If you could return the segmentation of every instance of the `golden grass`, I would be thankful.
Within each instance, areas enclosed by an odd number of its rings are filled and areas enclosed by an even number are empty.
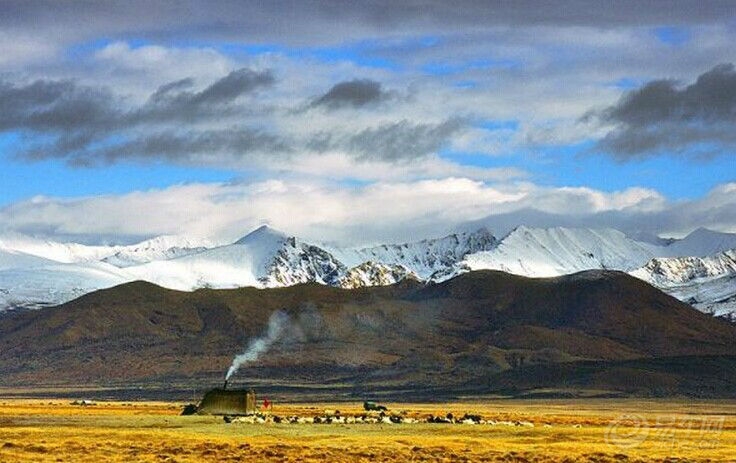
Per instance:
[[[436,424],[356,424],[352,425],[288,424],[226,424],[218,417],[178,416],[182,404],[105,402],[83,407],[58,400],[0,400],[0,462],[174,462],[233,461],[323,462],[372,461],[400,462],[413,461],[491,461],[576,462],[664,461],[676,457],[686,461],[736,461],[736,404],[729,402],[642,401],[638,400],[501,401],[438,404],[388,404],[392,411],[404,411],[410,416],[421,418],[431,414],[435,415],[475,413],[496,421],[529,421],[535,426]],[[328,410],[339,410],[343,415],[363,412],[360,404],[277,404],[273,414],[314,416]]]

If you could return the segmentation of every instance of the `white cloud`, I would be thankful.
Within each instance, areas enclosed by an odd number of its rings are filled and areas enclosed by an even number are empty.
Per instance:
[[[54,58],[59,53],[59,46],[34,34],[20,33],[18,31],[4,30],[0,28],[0,49],[3,51],[0,54],[0,70],[10,71],[11,70],[20,70],[24,65],[42,60],[46,60]]]
[[[347,179],[365,181],[400,181],[443,178],[450,176],[485,181],[505,182],[526,178],[529,174],[520,169],[512,167],[492,168],[469,166],[445,160],[437,156],[430,156],[416,160],[395,163],[376,160],[357,160],[351,155],[340,152],[327,152],[319,154],[302,154],[289,160],[288,164],[270,162],[264,159],[260,167],[276,174],[289,174],[303,178],[318,178]]]
[[[93,73],[79,77],[87,81],[101,83],[113,88],[119,93],[125,94],[141,100],[145,98],[160,85],[186,78],[192,78],[199,86],[203,86],[222,77],[237,67],[237,63],[211,47],[189,47],[183,48],[154,45],[145,45],[133,47],[127,42],[115,41],[94,52],[89,61],[83,64]]]
[[[575,22],[560,24],[530,21],[510,26],[502,21],[444,29],[433,23],[391,34],[351,14],[353,6],[344,11],[352,21],[342,23],[319,15],[319,26],[303,35],[305,24],[268,23],[269,15],[256,8],[230,13],[241,23],[201,22],[207,33],[191,40],[193,45],[175,46],[172,37],[194,37],[202,17],[185,18],[190,29],[174,30],[182,18],[160,25],[156,14],[120,15],[133,10],[98,13],[94,22],[69,10],[50,17],[37,35],[27,30],[0,28],[0,72],[12,84],[40,79],[75,79],[91,87],[108,87],[115,100],[136,108],[162,84],[190,77],[196,92],[240,67],[273,71],[274,85],[236,102],[237,111],[191,122],[175,122],[165,129],[189,133],[251,127],[282,140],[292,150],[240,153],[213,150],[153,160],[219,168],[279,179],[246,184],[192,184],[126,194],[64,200],[41,196],[0,209],[0,227],[55,236],[83,236],[93,239],[122,239],[166,233],[187,233],[232,239],[263,222],[314,239],[366,242],[442,233],[460,223],[535,208],[551,215],[588,217],[591,223],[652,230],[666,234],[681,234],[701,225],[734,231],[735,184],[721,185],[702,198],[673,203],[651,189],[634,187],[615,192],[596,191],[595,185],[556,188],[536,186],[538,179],[516,167],[487,168],[474,166],[458,155],[452,162],[431,151],[413,159],[380,160],[381,153],[359,159],[342,144],[318,150],[308,143],[322,133],[343,141],[360,132],[406,121],[409,126],[442,124],[447,121],[518,120],[518,129],[485,130],[472,124],[447,134],[446,143],[431,145],[493,156],[508,155],[543,144],[566,144],[599,138],[606,130],[579,121],[588,109],[614,104],[624,91],[613,84],[624,77],[637,82],[657,78],[676,78],[688,81],[718,62],[736,61],[733,27],[718,24],[690,25],[691,40],[674,50],[656,39],[648,25],[607,27]],[[379,104],[357,110],[307,110],[308,104],[341,80],[372,79],[393,96]],[[238,45],[277,44],[286,31],[292,47],[254,55],[238,49]],[[83,48],[103,35],[117,40],[94,51]],[[158,128],[138,126],[112,138],[127,138]],[[320,55],[307,48],[326,43],[336,46]],[[370,60],[390,60],[396,67],[371,67]],[[415,38],[437,35],[425,45],[408,46]],[[433,74],[422,66],[439,62],[440,72]],[[148,44],[133,47],[138,31]],[[129,157],[131,162],[150,162],[148,156]],[[369,37],[380,37],[367,43],[349,42]],[[210,19],[224,12],[202,11]],[[216,44],[233,45],[229,54]],[[456,68],[443,74],[442,63]],[[82,49],[70,54],[70,47],[82,44]]]
[[[609,193],[587,188],[549,188],[526,183],[492,184],[460,177],[449,177],[444,179],[376,182],[363,187],[322,181],[272,180],[250,183],[176,185],[165,189],[133,192],[129,194],[70,199],[39,197],[10,205],[0,211],[0,221],[10,231],[53,236],[129,240],[163,234],[183,234],[229,241],[264,223],[311,240],[361,244],[391,240],[416,239],[448,232],[466,222],[502,215],[513,218],[518,213],[519,223],[523,223],[524,214],[532,209],[562,217],[586,217],[599,226],[602,219],[609,226],[630,229],[646,228],[646,224],[658,226],[658,231],[669,235],[686,233],[699,226],[708,226],[723,230],[736,230],[736,184],[721,185],[701,199],[674,203],[667,201],[655,191],[639,188]]]
[[[307,144],[316,134],[329,133],[338,141],[365,130],[405,121],[414,125],[437,125],[450,120],[518,120],[518,131],[466,127],[447,136],[447,143],[454,149],[494,155],[505,154],[540,145],[565,144],[598,138],[606,133],[602,127],[580,122],[580,117],[592,108],[611,105],[623,91],[611,84],[621,78],[649,79],[667,77],[688,77],[696,68],[699,72],[716,62],[736,60],[736,52],[727,46],[733,39],[733,30],[715,25],[693,28],[693,44],[687,43],[675,52],[665,54],[649,28],[631,27],[604,30],[579,26],[532,26],[512,28],[495,25],[480,32],[446,35],[432,45],[407,48],[386,38],[363,53],[395,60],[399,69],[385,69],[362,65],[349,53],[326,59],[285,49],[254,55],[244,52],[226,53],[212,45],[171,46],[154,43],[138,46],[120,39],[85,55],[82,51],[71,60],[56,49],[56,57],[25,68],[27,82],[36,78],[76,78],[88,85],[108,86],[121,102],[141,103],[162,84],[192,77],[198,90],[238,68],[271,69],[276,77],[276,85],[239,107],[236,114],[202,122],[189,130],[224,129],[235,125],[261,128],[295,145],[295,152],[287,164],[281,156],[269,154],[261,159],[230,153],[214,153],[176,156],[194,164],[238,169],[273,168],[282,170],[293,164],[299,173],[300,158],[313,156]],[[358,78],[378,81],[395,97],[377,106],[354,111],[299,111],[337,82]],[[447,75],[430,75],[421,66],[432,63],[457,63],[458,70]],[[473,88],[458,88],[454,84],[465,79],[476,83]],[[483,176],[454,169],[450,175]],[[301,164],[308,165],[314,162],[307,158]],[[326,172],[328,177],[335,177],[337,172]],[[340,165],[327,159],[326,165]]]

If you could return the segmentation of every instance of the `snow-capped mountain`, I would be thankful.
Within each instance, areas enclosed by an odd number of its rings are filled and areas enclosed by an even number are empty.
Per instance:
[[[345,287],[392,284],[407,278],[426,279],[432,274],[451,266],[468,254],[492,248],[497,241],[487,229],[413,243],[395,244],[359,249],[332,249],[316,245],[263,226],[231,244],[211,248],[195,247],[198,243],[179,238],[161,237],[135,245],[110,248],[99,261],[81,261],[73,265],[23,254],[25,262],[18,257],[9,262],[6,280],[12,283],[3,287],[13,304],[0,302],[0,307],[52,305],[65,302],[86,292],[133,280],[144,280],[174,289],[191,290],[203,287],[230,288],[246,286],[277,287],[309,282]],[[31,298],[32,286],[21,283],[38,279],[29,277],[29,272],[44,278],[36,295]],[[23,296],[12,299],[21,292]]]
[[[118,251],[123,246],[90,246],[74,243],[61,243],[48,240],[40,239],[18,234],[5,234],[0,237],[0,250],[10,252],[17,252],[47,259],[55,262],[66,263],[91,262],[100,260]]]
[[[352,268],[368,262],[404,267],[421,279],[425,280],[435,273],[452,266],[469,254],[492,249],[498,241],[487,228],[481,228],[473,232],[456,233],[439,239],[428,239],[412,243],[390,244],[358,249],[330,249],[331,253],[347,266]]]
[[[51,260],[14,250],[0,249],[0,270],[4,270],[8,269],[33,267],[57,263]]]
[[[721,313],[736,311],[736,249],[736,235],[698,230],[679,241],[638,241],[617,230],[607,229],[518,227],[498,241],[487,228],[404,244],[388,244],[365,248],[338,248],[313,244],[264,226],[227,245],[209,247],[203,241],[177,237],[159,237],[131,246],[95,247],[16,238],[0,241],[0,312],[8,307],[37,307],[62,303],[87,292],[134,280],[144,280],[174,289],[191,290],[203,287],[230,288],[245,286],[278,287],[310,282],[348,288],[391,284],[410,278],[422,281],[442,281],[471,270],[494,269],[531,277],[556,276],[594,269],[612,269],[626,271],[705,311]],[[712,250],[718,250],[714,255],[700,256]]]
[[[92,262],[76,264],[63,263],[15,251],[0,251],[0,311],[13,308],[37,308],[65,302],[97,289],[109,287],[129,281],[129,277],[123,274],[114,266],[100,262]]]
[[[118,267],[126,267],[156,260],[167,259],[199,252],[213,245],[207,240],[178,236],[160,236],[132,245],[98,246],[91,246],[75,243],[62,243],[16,234],[7,234],[0,236],[0,250],[18,252],[47,259],[59,263],[77,263],[103,261]]]
[[[681,240],[661,246],[637,241],[616,230],[598,230],[565,228],[533,229],[521,226],[514,230],[505,237],[491,250],[470,254],[453,266],[432,275],[431,281],[442,281],[469,271],[485,269],[499,270],[530,277],[547,277],[563,275],[591,269],[612,269],[625,271],[654,285],[673,296],[709,313],[721,314],[736,312],[736,250],[728,250],[708,257],[663,257],[689,252],[696,254],[716,250],[736,248],[736,240],[732,241],[735,235],[699,229]]]
[[[230,245],[210,249],[180,258],[161,260],[127,269],[138,278],[153,282],[169,288],[188,290],[205,286],[220,288],[228,288],[244,286],[277,287],[309,282],[345,287],[392,284],[407,277],[425,279],[435,272],[452,265],[467,254],[493,247],[496,239],[485,228],[473,233],[454,234],[443,238],[403,244],[395,244],[359,249],[325,248],[282,233],[267,226],[263,226]]]
[[[718,253],[732,249],[736,249],[736,234],[718,232],[702,228],[698,228],[682,239],[673,242],[667,246],[667,251],[665,255],[671,257],[680,257],[693,256],[702,257],[714,255]]]
[[[189,290],[201,287],[230,288],[245,286],[268,287],[288,286],[300,283],[313,282],[334,285],[346,270],[345,266],[326,251],[316,246],[306,243],[265,226],[263,226],[232,244],[218,247],[178,258],[157,261],[126,269],[133,275],[141,279],[174,289]]]
[[[196,240],[179,236],[164,235],[150,239],[134,245],[115,247],[114,253],[103,258],[102,261],[106,262],[121,268],[142,264],[158,260],[163,260],[186,256],[204,251],[211,247],[211,243],[201,240]]]
[[[711,256],[699,257],[656,258],[649,261],[645,266],[630,273],[657,286],[678,285],[695,281],[730,275],[736,275],[736,248]]]
[[[726,276],[692,282],[689,284],[671,287],[662,287],[661,289],[668,294],[692,305],[696,308],[704,312],[719,316],[727,316],[732,319],[736,318],[736,275],[726,275]]]
[[[522,226],[516,228],[500,241],[492,249],[470,254],[457,264],[458,273],[469,270],[491,269],[531,277],[547,277],[563,275],[591,269],[603,269],[632,270],[642,265],[657,255],[660,250],[656,245],[635,241],[621,232],[611,229],[600,230],[567,228],[533,229]],[[433,276],[435,280],[445,279],[454,275],[453,271]]]
[[[87,293],[131,281],[136,277],[120,267],[181,255],[206,249],[190,247],[192,243],[201,242],[177,237],[161,237],[128,246],[90,246],[74,243],[60,243],[14,234],[0,236],[0,312],[9,308],[35,308],[63,303]]]
[[[712,256],[702,257],[689,257],[655,258],[640,268],[630,272],[634,276],[644,280],[662,289],[670,294],[703,310],[719,315],[736,311],[736,248]]]

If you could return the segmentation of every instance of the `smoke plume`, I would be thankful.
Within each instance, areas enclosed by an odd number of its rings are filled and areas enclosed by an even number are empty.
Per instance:
[[[262,336],[251,341],[247,349],[241,354],[234,357],[232,364],[228,370],[225,379],[228,380],[234,374],[245,364],[253,362],[259,358],[261,354],[265,353],[271,346],[282,334],[289,321],[289,316],[285,311],[280,310],[273,312],[269,318],[267,332]]]

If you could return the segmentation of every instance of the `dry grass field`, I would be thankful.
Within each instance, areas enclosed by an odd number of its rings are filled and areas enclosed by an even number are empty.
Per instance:
[[[0,399],[0,462],[235,462],[245,461],[316,462],[378,461],[383,462],[432,461],[462,462],[527,461],[531,462],[716,461],[736,461],[736,402],[707,402],[620,400],[521,401],[493,401],[423,405],[415,404],[387,404],[392,412],[403,412],[408,416],[419,418],[435,415],[475,413],[496,424],[264,424],[225,423],[221,417],[179,416],[183,404],[148,402],[141,403],[101,402],[88,406],[73,405],[67,400]],[[324,414],[326,410],[340,410],[342,415],[363,413],[360,404],[276,404],[273,414],[309,416]]]

